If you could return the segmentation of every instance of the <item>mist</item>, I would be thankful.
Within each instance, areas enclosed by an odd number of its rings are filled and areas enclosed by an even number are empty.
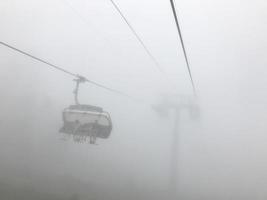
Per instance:
[[[262,0],[249,1],[229,0],[180,0],[176,0],[176,8],[196,90],[196,97],[193,90],[169,1],[157,0],[134,1],[130,0],[119,0],[115,1],[158,62],[163,71],[158,69],[109,0],[88,1],[82,0],[23,0],[0,1],[0,41],[8,44],[58,66],[127,95],[121,95],[89,83],[80,84],[79,99],[82,104],[87,104],[101,107],[111,115],[113,127],[110,137],[106,139],[97,139],[96,145],[75,142],[71,139],[62,140],[63,135],[59,131],[63,125],[62,114],[63,110],[74,103],[73,89],[76,87],[72,77],[0,44],[0,90],[1,94],[0,115],[0,199],[7,200],[27,199],[108,200],[164,199],[197,200],[225,200],[266,199],[267,168],[267,122],[266,80],[267,49],[266,2]],[[192,104],[198,114],[194,118],[190,109]]]

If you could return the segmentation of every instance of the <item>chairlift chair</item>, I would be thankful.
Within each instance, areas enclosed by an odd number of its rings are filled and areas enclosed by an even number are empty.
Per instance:
[[[90,105],[79,104],[78,99],[78,92],[80,83],[84,82],[84,78],[83,80],[81,76],[80,78],[73,80],[77,82],[76,88],[74,91],[76,105],[71,105],[67,108],[65,108],[62,115],[64,124],[60,131],[62,133],[68,134],[73,136],[74,141],[79,142],[87,141],[85,140],[90,137],[90,144],[95,144],[97,138],[105,139],[109,137],[111,133],[112,129],[112,123],[111,118],[108,112],[104,111],[103,108]]]

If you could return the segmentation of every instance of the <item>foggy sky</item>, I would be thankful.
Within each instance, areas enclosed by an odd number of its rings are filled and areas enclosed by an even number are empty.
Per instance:
[[[77,185],[96,187],[94,195],[102,199],[106,198],[97,190],[102,187],[114,199],[138,199],[131,195],[142,191],[156,191],[164,196],[168,187],[171,136],[174,120],[173,115],[168,119],[161,119],[148,105],[157,103],[161,94],[192,94],[192,89],[170,7],[169,1],[157,0],[134,1],[130,0],[120,0],[116,1],[165,71],[168,78],[162,76],[108,0],[89,1],[79,0],[48,0],[44,1],[23,0],[0,1],[0,41],[6,42],[75,73],[79,74],[140,99],[146,103],[138,103],[90,85],[81,85],[80,102],[101,106],[112,114],[114,129],[109,140],[99,140],[97,146],[61,141],[58,131],[62,124],[61,113],[64,108],[73,103],[73,93],[74,85],[72,78],[4,47],[0,45],[0,89],[2,97],[0,119],[1,130],[0,139],[0,179],[2,183],[51,191],[68,196],[75,193],[86,194],[86,190]],[[193,121],[184,113],[180,116],[179,131],[179,199],[216,199],[220,200],[233,199],[266,199],[267,195],[265,189],[267,181],[266,114],[266,86],[267,42],[266,11],[267,3],[262,0],[249,1],[227,0],[176,0],[176,5],[194,80],[196,85],[201,114],[199,121]],[[128,197],[113,191],[129,191]]]

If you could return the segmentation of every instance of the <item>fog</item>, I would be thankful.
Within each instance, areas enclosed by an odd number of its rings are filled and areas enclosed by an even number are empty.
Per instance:
[[[177,117],[174,109],[169,109],[167,117],[153,109],[165,100],[174,102],[178,104],[181,96],[193,96],[193,91],[174,21],[169,1],[157,0],[134,1],[130,0],[119,0],[115,1],[119,6],[159,63],[165,73],[160,72],[122,19],[109,0],[88,1],[82,0],[11,0],[7,1],[1,0],[0,7],[1,41],[96,82],[125,93],[134,98],[128,98],[87,83],[80,85],[80,103],[102,107],[111,114],[113,129],[109,138],[97,140],[97,146],[86,143],[76,143],[72,140],[63,141],[59,129],[63,126],[62,115],[63,109],[74,103],[73,92],[75,85],[72,77],[6,47],[0,44],[0,90],[1,94],[0,115],[0,200],[35,199],[99,200],[112,199],[134,200],[138,199],[225,200],[266,199],[267,168],[267,123],[266,78],[267,50],[266,1],[262,0],[249,1],[229,0],[176,0],[176,7],[197,92],[198,118],[194,120],[186,109],[182,110]],[[172,177],[177,176],[174,196]],[[174,153],[174,141],[177,146]]]

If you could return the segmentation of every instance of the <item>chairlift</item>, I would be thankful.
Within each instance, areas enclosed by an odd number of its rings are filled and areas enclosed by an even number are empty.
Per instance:
[[[64,124],[60,131],[62,133],[72,136],[75,142],[86,142],[89,137],[89,144],[95,144],[97,138],[105,139],[109,137],[111,133],[112,129],[112,123],[111,118],[108,112],[104,111],[103,108],[90,105],[79,104],[78,97],[79,88],[79,84],[84,82],[87,80],[79,75],[78,78],[74,80],[76,83],[76,87],[74,91],[75,97],[75,105],[70,105],[69,107],[65,108],[62,115]]]

